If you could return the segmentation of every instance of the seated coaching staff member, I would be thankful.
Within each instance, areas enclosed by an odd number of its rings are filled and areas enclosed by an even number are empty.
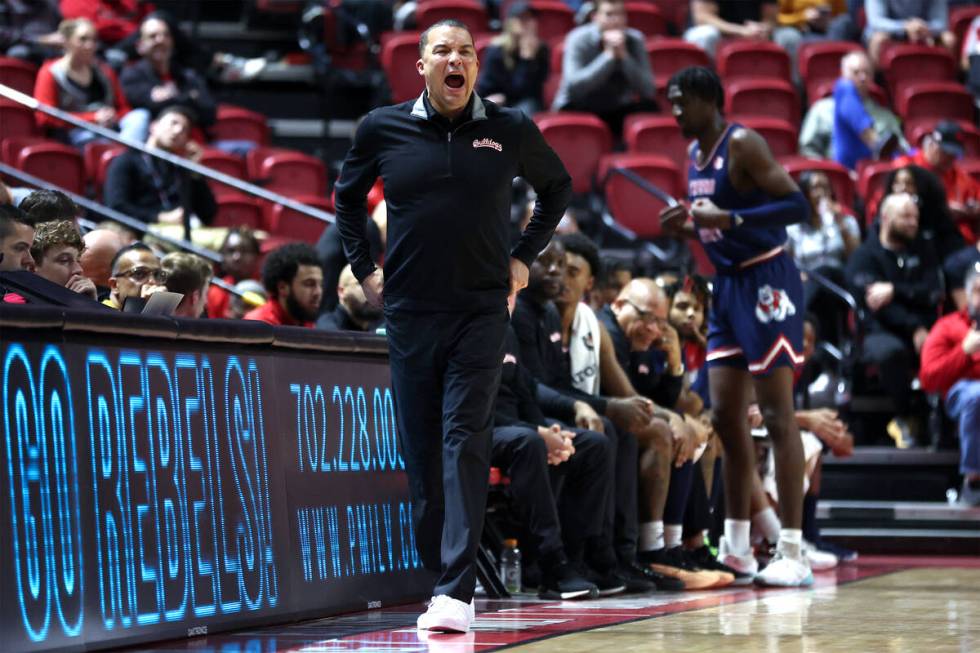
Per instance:
[[[532,121],[519,111],[496,106],[473,93],[479,66],[470,31],[457,20],[440,21],[421,34],[417,69],[427,88],[417,100],[374,110],[361,123],[336,186],[337,223],[352,270],[372,303],[384,304],[397,423],[413,501],[417,546],[426,567],[440,574],[427,612],[418,619],[419,629],[467,632],[474,615],[475,557],[483,525],[492,434],[492,408],[499,381],[508,319],[506,298],[526,285],[530,263],[548,242],[571,197],[570,179],[557,155],[548,146]],[[366,236],[366,195],[378,176],[383,179],[389,216],[384,273],[373,264]],[[523,176],[535,189],[539,198],[530,222],[513,250],[509,245],[511,185],[515,176]]]

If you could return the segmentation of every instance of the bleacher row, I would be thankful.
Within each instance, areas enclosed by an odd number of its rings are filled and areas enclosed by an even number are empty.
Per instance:
[[[807,159],[796,154],[803,108],[832,91],[843,54],[861,48],[857,43],[825,41],[803,43],[798,54],[797,70],[804,97],[793,86],[790,59],[784,50],[769,42],[731,41],[720,44],[715,63],[699,47],[667,34],[686,22],[687,2],[654,3],[632,0],[626,3],[629,25],[644,32],[662,113],[629,115],[624,126],[625,153],[613,153],[613,138],[605,124],[589,113],[541,112],[534,119],[569,170],[576,194],[600,192],[615,220],[645,240],[660,235],[651,198],[621,177],[607,175],[613,167],[629,169],[677,197],[686,196],[686,142],[668,110],[665,85],[673,73],[688,65],[714,66],[725,84],[727,117],[761,132],[780,161],[795,177],[809,168],[828,172],[839,200],[849,208],[870,197],[888,171],[888,163],[873,163],[859,168],[856,178],[833,161]],[[958,120],[964,130],[966,158],[960,165],[980,180],[980,132],[974,124],[974,99],[958,81],[956,60],[943,48],[912,45],[893,45],[880,58],[885,86],[872,85],[871,93],[879,103],[894,110],[904,120],[906,137],[914,145],[941,118]],[[328,172],[323,162],[302,152],[269,146],[269,131],[264,115],[237,106],[220,105],[211,140],[249,140],[259,145],[244,158],[207,147],[200,163],[327,211],[332,210],[327,187]],[[119,145],[91,144],[83,152],[43,137],[29,109],[0,98],[0,161],[68,189],[100,199],[108,163],[124,149]],[[216,182],[211,185],[219,204],[215,226],[245,225],[264,229],[274,236],[316,242],[324,223],[283,207],[248,197]],[[423,81],[415,70],[419,32],[392,32],[382,36],[380,59],[396,103],[420,94]],[[563,39],[574,24],[572,11],[560,0],[533,0],[541,39],[551,44],[551,74],[544,90],[549,104],[560,83]],[[480,55],[493,39],[484,5],[476,0],[422,0],[415,15],[419,30],[447,17],[459,18],[473,27]],[[30,95],[33,91],[36,68],[20,60],[0,58],[0,82]],[[961,7],[951,13],[950,25],[961,34],[980,7]]]

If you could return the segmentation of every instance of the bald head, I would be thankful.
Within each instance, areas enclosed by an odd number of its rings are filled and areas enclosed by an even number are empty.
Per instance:
[[[83,270],[83,274],[94,282],[97,286],[108,287],[108,281],[111,274],[111,263],[116,254],[125,245],[119,233],[108,229],[98,229],[86,233],[83,237],[85,248],[79,260]]]
[[[653,343],[663,337],[664,329],[670,328],[667,324],[669,305],[666,295],[653,279],[639,278],[631,281],[624,287],[612,305],[613,312],[621,329],[630,341],[631,347],[634,351],[647,351]]]
[[[863,97],[867,96],[873,76],[872,67],[870,60],[866,53],[862,51],[854,51],[844,56],[841,60],[841,76],[851,81]]]
[[[912,243],[918,235],[919,217],[918,205],[913,197],[906,193],[896,193],[886,197],[881,206],[881,238],[883,243],[900,246],[906,246]]]

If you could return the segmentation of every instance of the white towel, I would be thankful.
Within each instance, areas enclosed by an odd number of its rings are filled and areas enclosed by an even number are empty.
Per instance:
[[[572,325],[569,349],[570,367],[572,378],[572,383],[575,388],[590,395],[598,395],[600,386],[600,375],[599,358],[601,335],[598,320],[593,310],[587,305],[579,302]]]

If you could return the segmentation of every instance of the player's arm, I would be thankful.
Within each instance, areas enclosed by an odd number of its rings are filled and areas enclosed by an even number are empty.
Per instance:
[[[731,171],[739,177],[745,177],[772,199],[768,202],[733,212],[721,209],[704,200],[698,200],[692,207],[692,212],[699,227],[736,228],[743,224],[755,227],[779,227],[806,221],[809,217],[810,206],[794,180],[774,158],[762,137],[752,130],[739,129],[730,137]]]

